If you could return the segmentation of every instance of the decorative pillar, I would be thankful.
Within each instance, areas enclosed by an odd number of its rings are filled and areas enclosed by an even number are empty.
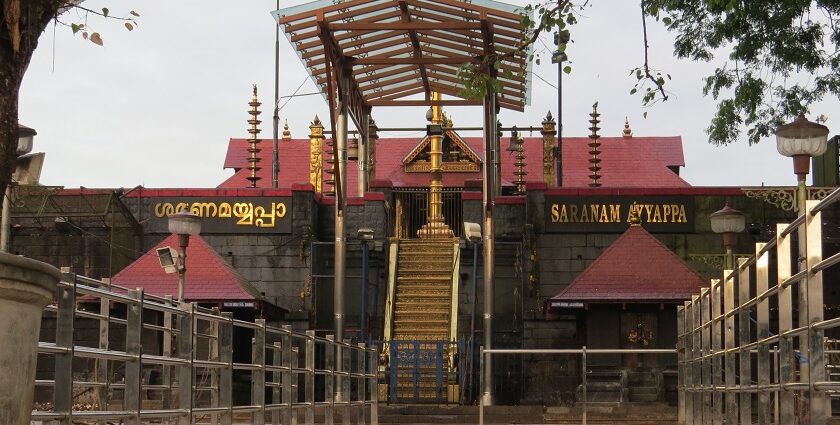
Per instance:
[[[524,140],[520,135],[517,140],[516,153],[516,162],[513,164],[517,167],[514,173],[516,177],[514,182],[516,186],[516,192],[520,195],[525,194],[525,183],[524,176],[528,174],[525,170],[526,163],[525,160],[526,156],[524,146]]]
[[[625,117],[625,122],[622,136],[624,137],[622,138],[631,138],[633,137],[633,133],[630,127],[629,122],[627,117]]]
[[[288,123],[288,120],[285,120],[284,127],[282,134],[282,139],[285,140],[292,140],[292,138]]]
[[[253,92],[252,101],[248,103],[251,108],[249,112],[251,118],[247,121],[250,126],[248,131],[251,135],[249,142],[249,156],[248,160],[249,164],[248,168],[251,172],[250,176],[246,177],[251,183],[251,187],[257,187],[257,181],[261,179],[256,173],[262,168],[258,166],[260,159],[257,154],[262,150],[258,146],[260,141],[257,136],[260,132],[258,127],[261,122],[258,118],[261,112],[258,108],[262,104],[258,101],[257,92],[257,86],[253,84]]]
[[[317,114],[309,126],[310,132],[309,136],[310,140],[310,182],[317,193],[322,193],[323,175],[323,157],[324,127]],[[285,130],[284,137],[285,139]]]
[[[324,149],[321,154],[326,153],[324,161],[327,165],[323,170],[324,176],[323,184],[328,187],[323,187],[323,194],[335,196],[335,178],[336,166],[333,155],[333,147],[335,143],[335,135],[332,136],[324,141],[327,143],[323,143]]]
[[[376,180],[376,147],[379,137],[377,124],[371,117],[368,128],[369,135],[368,158],[368,181]]]
[[[430,173],[431,177],[429,190],[427,223],[418,231],[418,236],[423,239],[438,238],[453,238],[453,232],[445,222],[443,214],[442,187],[442,166],[443,154],[442,150],[444,121],[441,104],[433,104],[431,108],[430,124],[428,128],[428,134],[430,138]],[[441,97],[440,93],[432,92],[432,101],[439,101]]]
[[[591,118],[589,121],[591,125],[590,129],[592,133],[588,136],[591,140],[589,144],[590,149],[589,153],[591,154],[589,171],[591,172],[590,177],[591,181],[589,185],[591,187],[601,187],[599,171],[600,171],[600,162],[599,153],[600,145],[598,131],[600,128],[598,127],[600,114],[597,111],[598,101],[593,106],[593,112],[590,114]]]
[[[541,133],[543,137],[543,178],[545,183],[550,187],[556,186],[555,141],[555,137],[557,133],[556,128],[556,124],[550,110],[542,122],[542,128]]]
[[[4,384],[0,388],[0,423],[12,425],[26,425],[30,424],[34,391],[38,341],[43,309],[53,298],[57,284],[61,276],[59,270],[47,264],[20,256],[0,252],[0,323],[4,323],[0,330],[0,339],[4,343],[0,347],[0,363]],[[59,302],[72,306],[74,291],[69,289],[64,291],[59,291]],[[65,389],[69,400],[69,384]],[[69,376],[70,371],[65,371]]]

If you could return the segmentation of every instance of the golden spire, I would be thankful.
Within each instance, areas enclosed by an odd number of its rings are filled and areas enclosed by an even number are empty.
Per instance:
[[[317,114],[309,126],[310,132],[309,136],[310,140],[310,182],[318,193],[323,192],[323,155],[324,127]]]
[[[625,117],[625,121],[623,133],[623,137],[626,138],[632,138],[633,134],[633,133],[630,127],[629,122],[627,117]]]
[[[260,141],[257,136],[260,132],[258,127],[261,122],[258,118],[261,112],[258,108],[262,104],[258,101],[257,92],[257,86],[253,84],[253,93],[252,100],[248,104],[251,108],[248,112],[251,117],[248,121],[250,127],[248,131],[251,135],[249,142],[249,156],[248,160],[249,164],[248,168],[251,172],[250,176],[246,177],[251,183],[251,187],[257,187],[257,182],[262,178],[257,176],[257,172],[262,168],[258,166],[260,159],[257,154],[262,150],[258,146]]]
[[[593,106],[593,112],[590,114],[591,118],[589,121],[591,125],[590,129],[592,133],[588,136],[591,141],[588,145],[591,148],[589,152],[591,156],[589,169],[591,172],[590,177],[591,181],[589,185],[591,187],[601,187],[599,171],[601,159],[599,158],[600,150],[600,145],[598,131],[600,128],[598,127],[600,114],[597,111],[598,101]]]
[[[518,194],[525,194],[525,183],[524,176],[528,174],[525,170],[526,163],[525,160],[524,138],[518,136],[516,151],[516,162],[513,164],[517,167],[513,174],[517,176],[514,182],[516,186]]]
[[[543,152],[542,156],[543,178],[544,182],[551,187],[556,186],[556,161],[560,156],[560,152],[555,150],[560,149],[555,144],[555,137],[557,133],[556,128],[556,123],[549,110],[546,116],[542,123],[542,128],[540,132],[543,138]]]
[[[290,130],[289,129],[288,121],[286,118],[285,122],[284,127],[282,134],[282,139],[285,140],[290,140],[292,139]]]

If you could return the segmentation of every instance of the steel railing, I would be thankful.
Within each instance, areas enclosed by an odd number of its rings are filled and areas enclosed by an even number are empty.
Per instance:
[[[317,419],[331,425],[339,415],[344,423],[377,424],[377,353],[367,346],[315,335],[314,331],[298,332],[285,325],[278,327],[267,325],[264,319],[249,321],[235,319],[230,313],[154,296],[70,273],[64,268],[56,294],[56,302],[46,308],[44,320],[55,320],[54,340],[44,330],[39,345],[38,374],[50,375],[36,380],[36,401],[52,392],[49,402],[37,403],[31,417],[35,421],[55,421],[60,424],[97,423],[113,420],[135,425],[153,419],[182,424],[190,424],[209,419],[212,424],[230,424],[241,416],[250,415],[250,424],[295,424],[302,413],[302,423],[312,424]],[[79,342],[83,325],[98,323],[98,339]]]
[[[494,355],[581,355],[581,398],[580,402],[581,412],[581,421],[582,425],[587,425],[587,376],[590,371],[587,361],[587,355],[626,354],[637,354],[672,355],[677,354],[677,350],[673,349],[589,349],[585,346],[578,349],[488,349],[480,348],[480,364],[479,383],[482,395],[479,399],[479,424],[484,425],[485,409],[492,401],[488,400],[489,396],[484,377],[484,371],[486,360]]]
[[[807,424],[824,425],[831,415],[831,399],[840,388],[840,381],[833,380],[828,372],[838,365],[828,365],[825,332],[840,325],[840,318],[825,319],[823,271],[840,262],[840,253],[823,259],[823,211],[840,198],[840,188],[820,201],[806,201],[805,213],[789,224],[778,224],[775,239],[756,245],[754,256],[739,258],[735,270],[723,270],[723,279],[713,279],[709,288],[704,288],[678,309],[679,388],[680,424],[771,424]],[[792,239],[796,233],[800,248],[792,249]],[[778,283],[771,285],[774,271]]]

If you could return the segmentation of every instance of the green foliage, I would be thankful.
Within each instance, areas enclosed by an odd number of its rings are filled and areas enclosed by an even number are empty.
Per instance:
[[[61,17],[56,17],[56,22],[70,27],[73,34],[81,33],[82,38],[100,46],[104,46],[104,42],[99,32],[90,32],[87,30],[88,26],[88,20],[91,15],[98,16],[106,19],[110,19],[124,21],[125,28],[129,31],[133,31],[137,24],[135,18],[141,15],[132,9],[126,16],[118,16],[112,15],[110,9],[106,7],[101,8],[101,10],[95,10],[86,8],[78,4],[74,4],[67,9],[75,9],[80,12],[78,15],[83,22],[72,22],[68,24],[61,20]]]
[[[678,58],[700,61],[724,60],[723,64],[704,80],[703,93],[718,100],[717,111],[707,130],[710,143],[724,145],[738,140],[743,126],[747,126],[747,139],[751,145],[774,132],[775,128],[800,112],[807,112],[811,105],[827,96],[840,97],[840,5],[836,0],[777,0],[773,1],[697,0],[648,0],[646,13],[657,18],[675,35],[674,52]]]

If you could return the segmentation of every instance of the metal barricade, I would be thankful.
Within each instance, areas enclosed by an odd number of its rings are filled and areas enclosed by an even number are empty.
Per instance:
[[[832,380],[828,371],[837,366],[827,363],[833,350],[824,348],[833,341],[825,338],[826,331],[840,326],[840,318],[825,319],[823,271],[840,262],[840,253],[823,259],[823,211],[840,198],[839,188],[821,201],[806,201],[805,213],[789,224],[778,224],[775,239],[755,245],[755,256],[738,258],[736,270],[723,270],[722,279],[713,279],[709,288],[704,288],[678,309],[679,386],[680,423],[691,425],[708,424],[826,424],[831,414],[831,397],[837,397],[840,381]],[[798,250],[791,247],[794,234],[800,244]],[[774,271],[777,279],[770,278]]]
[[[587,375],[589,371],[587,360],[587,355],[639,354],[666,355],[677,355],[677,349],[589,349],[585,346],[579,349],[485,349],[481,346],[480,353],[479,383],[482,395],[479,399],[479,424],[484,425],[485,413],[485,407],[493,401],[488,400],[489,394],[488,390],[485,386],[484,372],[486,360],[495,355],[581,355],[581,398],[580,403],[582,410],[581,424],[587,425]]]
[[[52,392],[49,402],[36,403],[31,420],[70,425],[82,423],[103,424],[113,421],[130,424],[155,422],[189,424],[208,421],[212,424],[230,424],[244,420],[254,424],[282,424],[305,423],[334,423],[340,416],[342,423],[377,424],[377,353],[363,345],[316,336],[314,331],[295,332],[287,324],[280,327],[269,326],[262,318],[252,322],[235,319],[230,314],[146,294],[141,290],[131,290],[70,273],[65,268],[56,295],[56,302],[45,309],[45,320],[55,320],[55,335],[43,332],[39,346],[39,374],[52,375],[36,380],[36,400]],[[82,332],[81,324],[98,323],[98,339],[81,343],[74,336]]]

